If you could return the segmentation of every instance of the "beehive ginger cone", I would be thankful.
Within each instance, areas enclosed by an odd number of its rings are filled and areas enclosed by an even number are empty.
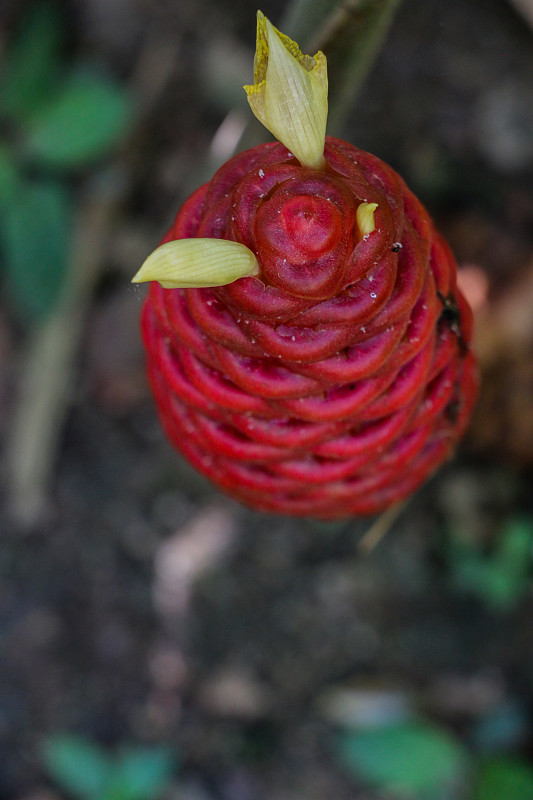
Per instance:
[[[274,133],[282,140],[253,148],[232,158],[185,202],[159,249],[147,261],[135,279],[152,281],[142,315],[142,332],[148,356],[148,373],[162,424],[171,442],[200,471],[232,496],[259,510],[326,519],[378,513],[413,493],[452,453],[468,422],[477,393],[477,369],[470,347],[473,316],[456,283],[457,265],[448,245],[436,231],[427,212],[396,172],[378,158],[341,140],[325,136],[321,110],[310,142],[288,148],[278,117]],[[298,68],[314,76],[320,66],[320,86],[308,91],[312,102],[328,103],[323,55],[303,56],[293,42],[260,17],[254,95],[268,87],[268,59],[274,50],[285,50]],[[305,109],[296,123],[291,105],[291,136],[314,110]],[[306,106],[306,76],[299,73],[298,102]],[[279,70],[292,85],[290,61]],[[282,97],[277,106],[288,107]]]

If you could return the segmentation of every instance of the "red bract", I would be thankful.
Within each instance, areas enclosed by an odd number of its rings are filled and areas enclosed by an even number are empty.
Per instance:
[[[257,509],[327,519],[379,512],[409,495],[450,456],[467,423],[477,393],[477,372],[470,348],[472,313],[456,285],[456,263],[447,245],[435,229],[425,209],[391,168],[376,157],[337,139],[326,138],[326,170],[307,170],[279,143],[258,146],[230,160],[184,204],[165,240],[198,237],[231,239],[247,246],[257,255],[261,274],[213,289],[163,289],[153,282],[143,312],[143,335],[148,354],[149,374],[162,423],[170,440],[195,467],[236,498]],[[362,202],[377,203],[374,232],[361,237],[355,213]]]

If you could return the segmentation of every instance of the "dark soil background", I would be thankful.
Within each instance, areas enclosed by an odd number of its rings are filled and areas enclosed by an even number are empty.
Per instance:
[[[526,13],[505,0],[403,0],[386,44],[346,125],[345,138],[390,162],[421,197],[452,244],[476,302],[484,384],[475,419],[457,457],[412,499],[385,537],[369,554],[357,547],[372,519],[330,525],[253,513],[221,495],[191,470],[163,439],[147,387],[138,329],[141,296],[128,280],[156,244],[184,198],[226,158],[246,108],[226,118],[251,76],[256,6],[234,0],[67,0],[63,5],[72,49],[132,86],[147,109],[118,162],[126,177],[120,209],[115,213],[68,388],[68,411],[49,470],[47,501],[29,517],[14,506],[6,476],[0,515],[0,799],[58,798],[39,760],[39,745],[52,732],[77,732],[110,747],[125,741],[171,744],[181,764],[167,797],[184,800],[370,800],[377,797],[344,772],[333,754],[340,696],[381,700],[399,698],[469,741],[492,714],[506,713],[513,732],[500,736],[504,749],[533,758],[533,594],[530,587],[504,611],[458,585],[450,558],[450,540],[463,536],[488,551],[506,523],[517,516],[532,519],[533,407],[533,33]],[[5,443],[19,395],[25,340],[6,303],[0,310],[0,435]],[[29,3],[3,0],[0,7],[7,38]],[[284,3],[268,0],[261,9],[278,24]],[[80,178],[80,196],[94,178]]]

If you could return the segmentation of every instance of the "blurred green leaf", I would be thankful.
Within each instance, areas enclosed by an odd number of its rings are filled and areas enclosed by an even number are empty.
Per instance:
[[[0,208],[4,208],[11,200],[18,188],[19,177],[16,162],[11,151],[0,143]]]
[[[83,800],[95,800],[103,795],[113,770],[111,758],[103,750],[81,737],[66,735],[49,737],[44,744],[42,756],[44,766],[57,785],[74,796]]]
[[[452,539],[450,551],[454,582],[462,589],[473,593],[494,610],[499,611],[510,611],[527,592],[532,566],[533,526],[530,520],[510,519],[505,524],[500,532],[493,553],[485,554],[475,547],[462,543],[458,537]]]
[[[176,762],[171,751],[162,747],[155,747],[147,748],[140,747],[123,749],[116,762],[116,768],[113,780],[105,795],[105,800],[155,800],[161,793],[167,784],[176,766]]]
[[[533,768],[524,762],[508,759],[498,759],[486,763],[480,770],[475,786],[474,794],[472,800],[531,800],[533,796]]]
[[[501,532],[496,557],[498,563],[509,572],[519,577],[525,577],[530,570],[532,565],[533,531],[533,524],[531,520],[521,519],[511,519],[506,522]]]
[[[461,589],[474,594],[487,605],[496,611],[504,611],[512,609],[516,602],[523,593],[524,587],[522,582],[517,583],[514,576],[508,573],[490,559],[477,555],[469,555],[456,563],[454,571],[454,580]]]
[[[61,288],[66,267],[67,253],[71,232],[71,206],[69,194],[63,186],[54,182],[42,183],[25,181],[20,183],[19,189],[3,210],[0,220],[0,251],[6,285],[15,308],[22,317],[28,319],[40,316],[49,311],[57,299]]]
[[[126,132],[132,120],[132,105],[128,93],[119,85],[111,80],[79,68],[70,75],[61,92],[32,121],[25,143],[25,150],[30,159],[48,168],[59,169],[80,167],[108,154]]]
[[[63,21],[58,9],[53,3],[43,2],[32,7],[8,51],[1,74],[0,85],[0,107],[2,114],[15,119],[26,119],[46,102],[57,77],[58,67],[57,58],[63,38]]]
[[[460,744],[444,731],[423,722],[410,722],[405,724],[357,731],[346,731],[340,739],[339,755],[346,768],[362,780],[383,790],[394,792],[403,797],[419,797],[450,784],[459,778],[467,763],[466,753]]]

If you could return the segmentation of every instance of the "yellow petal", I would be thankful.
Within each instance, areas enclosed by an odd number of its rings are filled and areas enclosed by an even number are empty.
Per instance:
[[[254,85],[244,86],[252,112],[268,130],[293,153],[303,166],[320,169],[324,164],[324,151],[328,106],[327,98],[328,88],[326,56],[320,51],[314,56],[303,55],[294,41],[276,29],[262,13],[258,11],[257,40],[254,67]]]
[[[149,255],[131,282],[158,281],[163,288],[199,288],[226,285],[242,277],[252,276],[259,273],[259,265],[253,252],[243,244],[227,240],[203,238],[173,240],[160,246]]]
[[[358,207],[356,212],[358,228],[362,236],[368,235],[374,231],[376,226],[375,227],[374,213],[379,204],[375,203],[369,203],[363,202]]]

